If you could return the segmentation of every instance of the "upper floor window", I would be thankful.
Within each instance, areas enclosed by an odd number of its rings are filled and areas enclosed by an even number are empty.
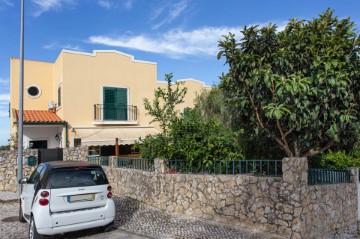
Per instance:
[[[39,87],[35,85],[30,85],[32,86],[27,87],[26,91],[29,97],[34,98],[38,98],[40,96],[41,92],[40,88]]]
[[[105,87],[103,89],[103,106],[104,111],[103,116],[104,120],[118,120],[127,121],[128,119],[128,90],[127,88]]]
[[[58,103],[58,107],[61,107],[62,102],[61,101],[61,86],[58,87],[58,93],[57,91],[58,95],[57,93],[58,99],[57,98]]]

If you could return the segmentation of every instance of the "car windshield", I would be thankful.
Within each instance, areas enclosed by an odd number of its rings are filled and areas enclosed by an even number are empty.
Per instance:
[[[48,188],[52,189],[77,187],[92,186],[108,184],[108,181],[104,172],[101,168],[62,168],[58,168],[60,169],[55,169],[51,172],[48,183]]]

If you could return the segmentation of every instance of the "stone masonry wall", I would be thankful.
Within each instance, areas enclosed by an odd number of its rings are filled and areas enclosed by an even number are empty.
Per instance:
[[[288,159],[284,158],[283,163],[283,178],[259,177],[244,175],[221,175],[167,174],[159,172],[148,172],[110,167],[104,167],[114,191],[114,193],[130,197],[147,204],[174,213],[184,214],[250,228],[266,230],[290,238],[314,238],[334,230],[356,223],[357,213],[356,208],[357,201],[355,183],[317,186],[308,186],[307,179],[307,160],[303,158],[296,158]]]
[[[351,175],[352,183],[328,185],[309,186],[307,180],[308,174],[306,158],[285,158],[282,163],[283,171],[283,177],[259,177],[248,175],[207,175],[185,174],[166,174],[166,166],[162,160],[155,160],[155,172],[147,172],[138,170],[115,168],[114,158],[110,158],[110,166],[103,167],[113,188],[114,193],[133,198],[144,203],[173,213],[184,214],[244,227],[265,230],[289,238],[317,238],[324,234],[357,223],[357,189],[358,169],[351,169]],[[17,151],[0,151],[0,190],[11,191],[15,192],[17,188]],[[87,147],[64,149],[64,160],[85,160],[87,155]],[[27,165],[27,157],[31,155],[37,157],[37,150],[24,150],[24,176],[29,177],[34,168]]]
[[[16,192],[17,190],[17,160],[18,150],[6,150],[4,151],[0,151],[0,190]],[[36,166],[27,166],[27,156],[33,156],[38,157],[38,150],[31,149],[33,150],[24,150],[23,155],[24,155],[23,160],[23,173],[24,177],[29,177]]]
[[[316,238],[330,231],[334,231],[340,228],[343,228],[347,226],[356,224],[358,219],[357,210],[357,190],[358,190],[356,182],[358,177],[358,169],[352,169],[351,171],[353,183],[345,184],[319,185],[309,186],[306,195],[306,200],[303,201],[303,219],[305,227],[303,235],[305,237],[309,237]]]
[[[88,147],[74,147],[72,148],[64,148],[63,151],[63,161],[87,161],[88,151]]]

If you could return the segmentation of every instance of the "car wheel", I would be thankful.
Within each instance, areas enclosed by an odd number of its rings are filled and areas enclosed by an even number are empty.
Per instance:
[[[108,232],[112,230],[113,229],[115,229],[114,222],[114,221],[105,226],[101,228],[101,231],[106,232]]]
[[[29,233],[29,239],[43,239],[44,237],[44,236],[39,234],[37,231],[37,230],[34,218],[32,217],[30,218]]]
[[[24,218],[21,204],[21,200],[20,202],[19,207],[19,222],[26,222],[25,218]]]

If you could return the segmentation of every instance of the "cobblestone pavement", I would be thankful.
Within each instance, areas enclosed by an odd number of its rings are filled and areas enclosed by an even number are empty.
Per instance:
[[[281,238],[278,236],[267,233],[212,222],[208,220],[185,216],[181,216],[167,213],[155,208],[140,203],[132,199],[120,196],[116,196],[114,199],[117,209],[117,216],[115,222],[117,229],[106,233],[99,233],[99,231],[94,229],[90,230],[86,230],[61,236],[56,236],[55,239],[89,238],[94,239],[100,238],[105,239],[122,239],[120,238],[135,239],[156,238],[163,239],[232,239],[266,239]],[[18,202],[9,194],[6,199],[0,191],[0,238],[15,239],[27,238],[28,224],[18,222],[17,218],[18,210]],[[356,225],[339,232],[328,235],[320,239],[343,239],[358,238]],[[4,222],[4,219],[11,222]]]

